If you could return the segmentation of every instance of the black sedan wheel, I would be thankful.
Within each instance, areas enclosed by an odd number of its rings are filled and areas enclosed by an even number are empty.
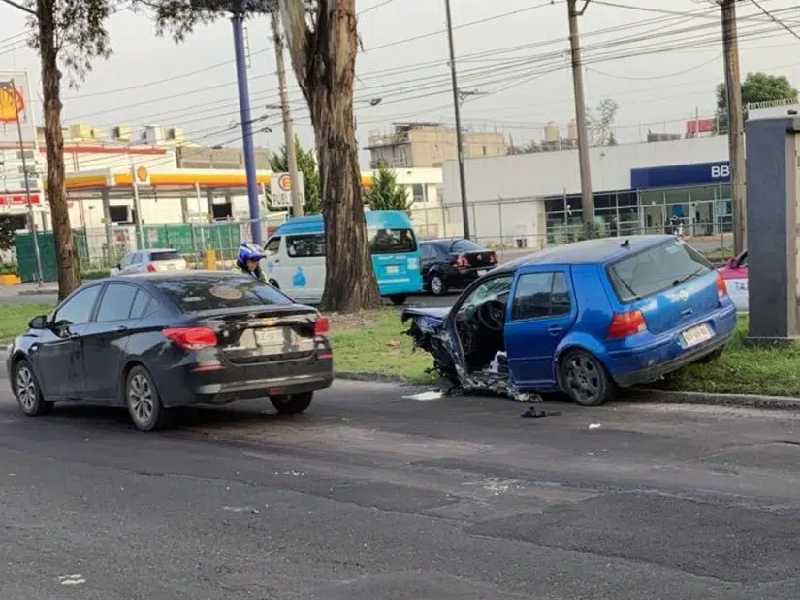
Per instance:
[[[562,360],[560,365],[562,389],[577,403],[584,406],[599,406],[612,399],[615,393],[615,384],[609,377],[603,365],[593,356],[589,353],[581,350],[575,350],[569,352]]]
[[[279,414],[286,415],[290,415],[299,414],[305,411],[311,403],[313,396],[311,391],[306,393],[281,396],[274,396],[270,398],[274,407]]]
[[[436,274],[431,276],[430,285],[430,289],[432,294],[436,296],[444,296],[447,292],[447,287],[444,281],[440,275]]]
[[[14,389],[20,409],[26,416],[40,416],[46,414],[52,409],[53,403],[45,400],[42,395],[39,385],[29,361],[21,360],[15,365],[14,374]]]
[[[129,412],[135,426],[142,431],[151,431],[165,427],[168,423],[168,412],[161,403],[157,389],[148,371],[143,366],[134,366],[127,376],[125,391],[125,397]]]

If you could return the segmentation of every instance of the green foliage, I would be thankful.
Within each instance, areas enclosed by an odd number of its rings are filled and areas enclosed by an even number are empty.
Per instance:
[[[337,372],[394,377],[418,384],[430,384],[436,382],[436,377],[427,372],[432,368],[432,360],[430,354],[420,351],[415,351],[411,338],[404,333],[407,328],[400,320],[396,310],[379,310],[361,313],[362,318],[346,323],[340,323],[340,316],[333,315],[331,340],[336,349]]]
[[[742,101],[744,106],[751,103],[785,100],[797,101],[798,95],[798,90],[792,87],[786,76],[775,76],[761,72],[749,73],[742,85]],[[723,132],[727,131],[727,89],[725,83],[720,83],[716,89],[717,103],[717,114],[720,124],[720,130]]]
[[[295,152],[298,169],[303,173],[305,202],[304,208],[307,214],[315,214],[321,212],[320,189],[320,177],[313,149],[304,150],[298,138],[295,136]],[[270,162],[273,172],[289,172],[287,147],[283,144],[279,154],[273,154]]]
[[[408,199],[407,191],[405,187],[397,185],[397,178],[395,170],[387,168],[385,164],[381,164],[378,168],[377,172],[374,176],[372,188],[365,193],[365,203],[373,210],[407,210],[410,206]]]
[[[707,363],[694,363],[668,376],[659,386],[674,390],[719,393],[739,393],[799,397],[800,393],[800,345],[773,348],[748,345],[746,341],[749,325],[747,317],[741,317],[733,340],[718,359]]]
[[[49,21],[54,24],[53,38],[60,63],[72,77],[70,84],[75,87],[79,81],[83,80],[92,67],[92,61],[96,58],[106,58],[111,55],[110,40],[106,25],[107,18],[123,6],[128,6],[121,0],[42,0],[38,2],[34,0],[27,0],[22,6],[33,12],[44,11],[53,16]],[[40,49],[42,32],[37,17],[29,20],[32,36],[30,42],[34,48]],[[45,35],[52,33],[44,30]]]
[[[15,230],[11,219],[6,215],[0,215],[0,250],[9,250],[14,247],[15,239]]]
[[[5,304],[0,312],[0,342],[4,343],[23,333],[27,328],[29,321],[36,316],[48,314],[54,307],[48,305],[26,304]]]

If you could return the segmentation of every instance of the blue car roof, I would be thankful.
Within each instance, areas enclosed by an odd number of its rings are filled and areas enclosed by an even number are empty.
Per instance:
[[[659,245],[676,238],[670,235],[638,235],[636,236],[598,239],[551,247],[504,264],[499,269],[504,270],[514,270],[527,265],[566,264],[605,264],[613,262],[635,252]]]
[[[412,228],[412,224],[407,214],[401,211],[366,211],[365,215],[368,228],[377,229],[399,229]],[[281,225],[274,231],[272,235],[294,235],[314,233],[322,233],[324,226],[322,214],[312,216],[292,218]]]

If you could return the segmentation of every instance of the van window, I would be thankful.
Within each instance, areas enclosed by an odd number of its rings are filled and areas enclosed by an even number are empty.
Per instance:
[[[410,229],[378,229],[369,231],[370,250],[372,254],[406,253],[415,251],[417,246],[413,231]]]
[[[278,253],[280,245],[281,237],[275,237],[268,242],[265,247],[265,252],[269,255],[274,255]]]
[[[683,242],[679,241],[671,241],[642,251],[611,265],[608,269],[609,276],[617,294],[622,302],[628,302],[653,295],[712,271],[712,267],[702,255]]]
[[[316,257],[325,256],[325,239],[323,234],[307,234],[303,235],[291,236],[287,237],[287,254],[293,258]]]

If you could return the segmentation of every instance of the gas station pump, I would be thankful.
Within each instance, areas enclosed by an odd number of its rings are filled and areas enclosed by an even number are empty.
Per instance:
[[[797,340],[800,335],[799,305],[800,295],[800,261],[798,257],[798,231],[800,220],[800,118],[791,116],[747,121],[746,125],[747,163],[747,230],[748,234],[750,338],[755,343],[785,343]]]

